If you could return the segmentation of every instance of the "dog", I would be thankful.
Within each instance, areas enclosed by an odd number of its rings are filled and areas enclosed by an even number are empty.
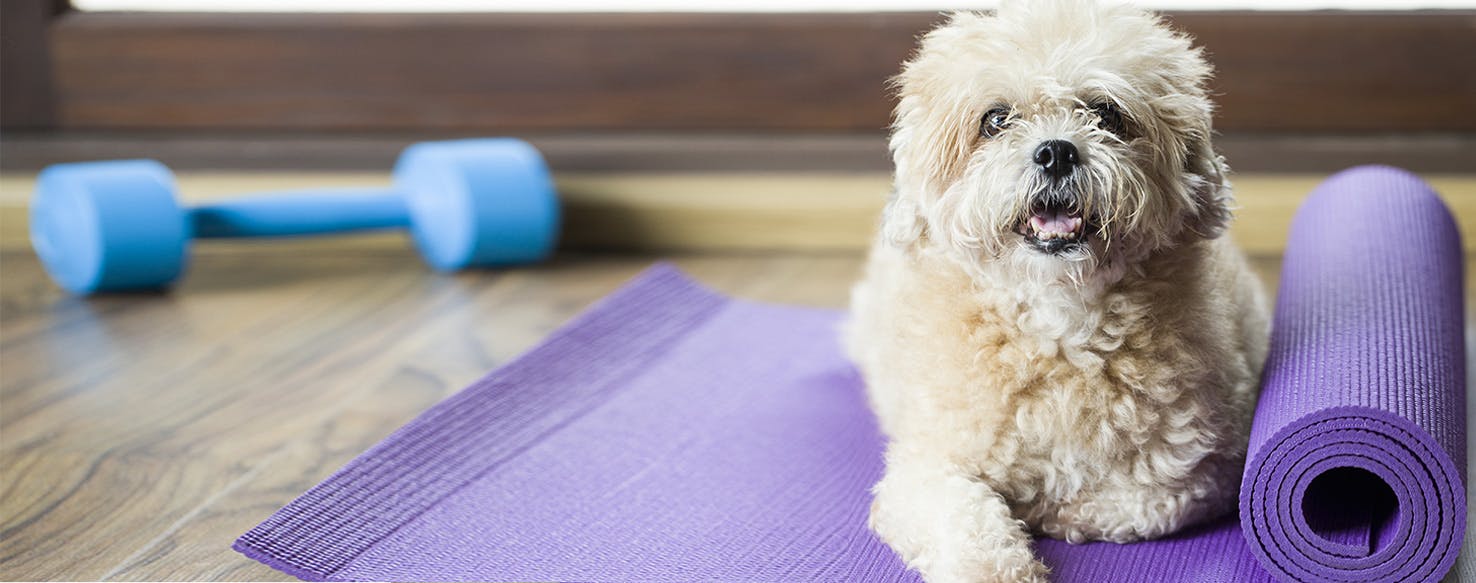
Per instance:
[[[1154,14],[1127,5],[1076,0],[1005,1],[993,15],[961,12],[927,34],[894,81],[899,97],[889,144],[895,168],[894,187],[860,282],[854,287],[845,343],[867,382],[869,400],[888,439],[885,474],[875,486],[869,526],[927,581],[1047,581],[1048,569],[1032,554],[1032,535],[1123,543],[1162,536],[1232,512],[1268,340],[1268,311],[1261,283],[1224,232],[1235,205],[1225,163],[1212,147],[1212,106],[1206,86],[1212,71],[1200,49]]]

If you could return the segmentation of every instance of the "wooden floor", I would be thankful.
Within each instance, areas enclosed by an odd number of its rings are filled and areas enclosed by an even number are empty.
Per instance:
[[[201,244],[190,275],[174,293],[79,299],[62,296],[44,277],[30,251],[13,246],[0,250],[0,568],[0,579],[134,580],[255,580],[285,577],[230,551],[231,540],[427,407],[524,350],[568,318],[656,260],[656,256],[568,255],[530,269],[445,276],[428,274],[409,251],[313,243]],[[840,308],[861,264],[858,252],[822,254],[738,254],[677,256],[672,261],[706,284],[742,298]],[[1274,286],[1279,259],[1264,255],[1253,262],[1269,284]]]

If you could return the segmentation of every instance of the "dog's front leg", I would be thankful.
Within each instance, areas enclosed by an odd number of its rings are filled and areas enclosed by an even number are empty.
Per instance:
[[[1024,525],[1013,517],[1004,499],[991,488],[937,454],[913,452],[895,446],[889,448],[887,468],[883,477],[875,487],[870,519],[870,527],[930,583],[1006,583],[1046,581],[1047,569],[1034,558]]]

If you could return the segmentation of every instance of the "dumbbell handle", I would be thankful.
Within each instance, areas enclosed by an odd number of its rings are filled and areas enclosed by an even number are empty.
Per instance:
[[[202,238],[278,237],[338,233],[354,231],[408,227],[410,220],[404,197],[392,188],[346,188],[342,189],[317,189],[256,195],[194,207],[190,211],[194,237]]]

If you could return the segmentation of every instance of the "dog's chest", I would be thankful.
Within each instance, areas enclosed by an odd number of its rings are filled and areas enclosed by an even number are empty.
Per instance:
[[[1139,463],[1199,422],[1185,417],[1197,415],[1198,406],[1185,388],[1198,382],[1196,367],[1159,346],[1173,343],[1173,331],[1154,329],[1152,320],[1125,302],[1112,302],[1094,310],[1026,312],[1002,310],[982,315],[975,341],[978,386],[993,393],[999,415],[993,423],[983,423],[993,434],[978,436],[986,445],[983,477],[996,484],[1006,496],[1017,502],[1065,500],[1080,496],[1097,485],[1127,479]]]

